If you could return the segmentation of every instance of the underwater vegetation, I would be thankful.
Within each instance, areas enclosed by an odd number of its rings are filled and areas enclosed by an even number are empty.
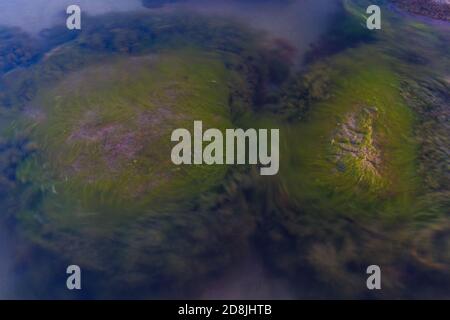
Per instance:
[[[4,27],[0,27],[0,72],[4,73],[18,66],[30,64],[36,57],[38,52],[35,39],[34,40],[27,34],[16,28]]]
[[[19,236],[15,265],[24,276],[17,289],[17,296],[68,297],[51,271],[74,261],[82,267],[87,280],[82,298],[175,298],[208,296],[211,288],[228,291],[221,278],[233,283],[233,275],[244,261],[254,260],[264,268],[267,277],[255,281],[279,282],[289,298],[450,298],[450,209],[449,116],[450,104],[449,26],[429,23],[398,13],[383,0],[383,32],[373,33],[364,28],[365,0],[347,0],[334,15],[328,29],[299,62],[295,43],[257,31],[231,20],[191,13],[138,12],[87,17],[82,32],[70,34],[57,27],[42,31],[38,41],[15,29],[1,29],[0,66],[0,109],[3,117],[0,147],[0,221]],[[170,160],[170,133],[174,128],[191,127],[194,120],[202,120],[206,127],[280,128],[280,174],[273,177],[260,177],[258,168],[243,166],[174,166]],[[374,263],[383,269],[383,291],[375,292],[366,290],[366,267]],[[147,6],[158,7],[168,1],[144,1]]]

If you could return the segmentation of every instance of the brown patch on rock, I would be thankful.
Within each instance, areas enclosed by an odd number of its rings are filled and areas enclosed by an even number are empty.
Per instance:
[[[131,119],[120,123],[116,122],[105,122],[98,112],[94,111],[87,112],[82,119],[75,127],[65,141],[72,146],[79,143],[87,144],[87,148],[83,147],[75,160],[71,164],[74,173],[80,173],[85,170],[92,171],[90,168],[97,168],[101,165],[107,167],[109,174],[118,173],[122,170],[124,166],[134,162],[141,154],[146,147],[161,139],[168,132],[169,126],[176,118],[170,108],[158,108],[154,110],[137,111]],[[95,181],[95,177],[102,172],[88,172],[93,176],[90,180]],[[95,151],[95,156],[88,154]]]

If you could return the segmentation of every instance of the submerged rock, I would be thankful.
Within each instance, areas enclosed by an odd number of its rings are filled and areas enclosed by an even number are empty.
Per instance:
[[[376,143],[373,132],[373,126],[378,114],[377,107],[363,107],[362,109],[348,115],[344,123],[342,123],[336,131],[331,142],[333,159],[339,172],[345,172],[350,169],[358,176],[358,180],[367,182],[371,185],[379,181],[380,175],[381,156],[379,150],[376,146]]]

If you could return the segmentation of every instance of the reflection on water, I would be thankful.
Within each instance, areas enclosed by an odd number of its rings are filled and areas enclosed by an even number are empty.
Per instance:
[[[65,14],[65,11],[68,6],[74,4],[80,5],[82,10],[92,15],[115,11],[126,11],[135,10],[142,7],[140,0],[50,0],[16,0],[12,1],[6,0],[0,0],[0,24],[19,27],[31,33],[36,33],[45,28],[52,26],[59,18]]]
[[[284,38],[295,44],[300,57],[302,56],[313,42],[324,32],[327,27],[330,16],[338,9],[339,1],[321,0],[300,0],[287,2],[277,1],[264,1],[259,3],[256,1],[233,1],[189,0],[173,7],[183,10],[194,11],[211,15],[228,16],[249,24],[257,29],[261,29],[271,34],[276,37]]]
[[[160,11],[177,10],[198,12],[208,15],[215,15],[231,17],[250,24],[254,27],[265,31],[277,37],[281,37],[290,40],[297,48],[301,56],[309,47],[324,31],[327,26],[327,22],[331,14],[336,11],[339,1],[321,0],[299,0],[286,2],[270,1],[265,1],[261,3],[248,1],[208,0],[189,0],[173,5],[168,5],[164,8],[155,10]],[[86,12],[92,15],[116,11],[132,11],[143,9],[141,0],[76,0],[18,0],[12,1],[0,0],[0,25],[17,26],[31,33],[36,33],[57,23],[65,23],[65,9],[68,5],[77,4]]]

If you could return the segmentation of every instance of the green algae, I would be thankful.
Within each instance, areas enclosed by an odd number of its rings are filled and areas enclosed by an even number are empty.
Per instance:
[[[326,211],[351,215],[369,216],[373,215],[391,217],[408,216],[413,206],[413,199],[418,187],[418,179],[415,174],[415,156],[416,146],[412,138],[413,114],[404,103],[398,91],[399,79],[389,68],[389,60],[375,57],[376,53],[370,47],[353,50],[335,58],[330,68],[334,86],[331,90],[331,98],[314,106],[307,120],[298,124],[285,127],[285,147],[281,176],[294,197],[298,197],[305,207],[309,202],[323,205]],[[353,146],[360,155],[358,157],[344,156],[340,165],[336,158],[336,144],[345,124],[353,117],[362,117],[358,128],[361,139],[358,146]],[[377,154],[376,166],[371,171],[363,166],[363,159],[370,154]],[[291,139],[296,139],[302,143],[293,144]],[[368,112],[368,107],[376,111]],[[347,144],[351,141],[340,141]]]
[[[191,127],[194,120],[201,119],[207,126],[224,129],[231,126],[228,102],[230,77],[220,59],[215,55],[192,50],[179,52],[167,52],[163,55],[123,58],[102,62],[85,70],[70,74],[59,83],[39,93],[16,126],[15,130],[27,132],[29,138],[37,144],[37,152],[20,165],[17,176],[22,183],[33,186],[36,191],[44,195],[38,208],[21,212],[19,216],[22,221],[42,227],[52,230],[83,230],[95,237],[110,232],[114,225],[126,223],[127,219],[147,211],[162,210],[166,207],[176,207],[221,183],[227,171],[225,166],[200,166],[180,167],[173,165],[170,158],[171,150],[170,135],[175,128]]]

